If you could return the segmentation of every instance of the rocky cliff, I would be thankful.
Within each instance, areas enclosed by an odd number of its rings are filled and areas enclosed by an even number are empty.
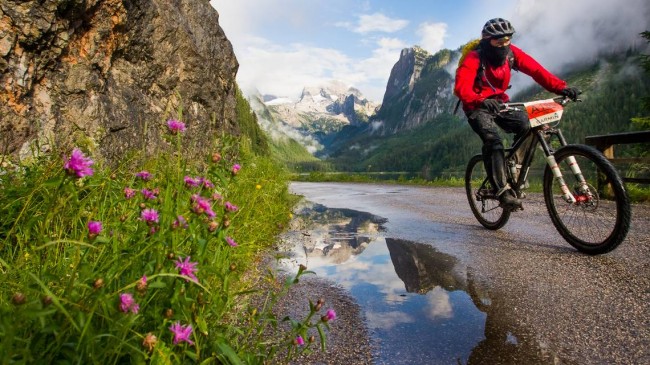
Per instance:
[[[218,23],[219,15],[207,0],[0,0],[0,154],[26,155],[36,146],[44,152],[55,147],[66,148],[73,144],[82,144],[114,163],[127,151],[136,148],[153,150],[165,143],[161,137],[165,130],[164,123],[169,118],[178,118],[180,109],[190,140],[198,147],[210,142],[215,131],[224,129],[231,133],[237,133],[235,118],[237,61],[230,44]]]
[[[453,77],[446,68],[451,64],[455,52],[448,50],[441,50],[433,56],[418,46],[402,50],[399,61],[394,65],[390,75],[381,108],[375,116],[371,118],[375,132],[384,135],[392,135],[401,131],[415,128],[431,120],[444,111],[451,112],[453,108]]]

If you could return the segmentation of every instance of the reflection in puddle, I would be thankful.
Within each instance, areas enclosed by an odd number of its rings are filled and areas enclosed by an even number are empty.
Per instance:
[[[367,213],[343,209],[332,209],[304,201],[297,209],[294,224],[301,226],[287,233],[286,241],[296,243],[289,254],[290,258],[282,260],[281,265],[290,267],[304,264],[318,275],[333,281],[347,289],[362,309],[377,346],[376,359],[378,363],[402,364],[458,364],[544,362],[538,346],[522,345],[499,313],[498,303],[473,280],[469,269],[462,267],[455,257],[440,252],[431,246],[414,242],[384,237],[384,219]]]

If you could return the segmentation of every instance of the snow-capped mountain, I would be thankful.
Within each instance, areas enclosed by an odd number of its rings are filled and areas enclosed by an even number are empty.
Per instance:
[[[366,123],[368,119],[375,111],[377,106],[366,99],[358,89],[346,85],[339,81],[331,81],[323,85],[304,87],[300,97],[296,100],[286,97],[281,97],[270,95],[258,96],[257,99],[262,101],[267,111],[277,123],[285,125],[281,128],[274,127],[274,131],[291,129],[305,137],[313,137],[319,144],[316,149],[313,143],[307,146],[312,153],[317,153],[323,146],[328,144],[329,139],[344,127],[348,125],[358,125]],[[257,107],[258,117],[261,116]],[[312,138],[302,138],[307,141]]]

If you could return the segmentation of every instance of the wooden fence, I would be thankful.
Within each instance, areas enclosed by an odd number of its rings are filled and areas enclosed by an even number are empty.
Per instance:
[[[616,158],[614,152],[614,146],[621,144],[644,143],[650,143],[650,131],[643,131],[639,132],[632,132],[592,136],[585,137],[585,144],[593,146],[599,150],[614,164],[641,163],[650,164],[650,158],[644,157]],[[635,183],[650,184],[650,178],[629,177],[625,177],[622,179],[626,182]]]

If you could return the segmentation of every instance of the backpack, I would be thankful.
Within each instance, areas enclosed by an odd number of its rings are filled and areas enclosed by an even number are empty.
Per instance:
[[[469,53],[474,50],[477,50],[479,54],[480,65],[476,75],[475,84],[482,88],[484,72],[485,72],[485,67],[483,58],[481,55],[480,43],[480,39],[474,39],[466,44],[461,51],[461,56],[458,62],[457,68],[461,65],[464,60]],[[511,48],[507,56],[508,65],[511,70],[517,70],[515,63],[515,58]],[[461,102],[459,98],[455,107],[453,114],[456,114]],[[489,82],[486,77],[485,81],[486,80],[489,86],[494,90],[495,89]]]

